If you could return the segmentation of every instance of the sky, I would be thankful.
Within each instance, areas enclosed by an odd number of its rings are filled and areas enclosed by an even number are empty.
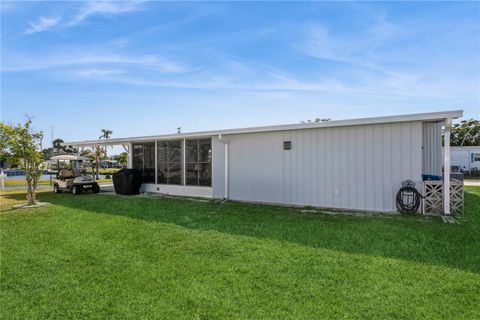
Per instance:
[[[422,112],[463,109],[467,118],[480,118],[480,2],[227,2],[67,1],[59,2],[37,1],[1,1],[1,85],[0,89],[1,121],[14,124],[24,120],[26,115],[32,117],[35,128],[44,132],[47,147],[52,136],[66,141],[97,139],[102,128],[113,130],[112,138],[173,133],[180,127],[183,132],[294,123],[319,117],[334,120]]]

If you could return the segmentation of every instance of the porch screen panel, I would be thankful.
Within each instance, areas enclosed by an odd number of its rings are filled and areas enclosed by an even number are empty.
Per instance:
[[[157,144],[158,168],[158,184],[169,184],[178,185],[182,184],[182,155],[181,140],[173,140],[171,141],[158,141]]]
[[[142,175],[142,183],[155,183],[155,143],[144,143],[142,144],[133,144],[132,167],[140,171]]]
[[[211,179],[212,175],[211,170],[212,155],[211,144],[211,139],[201,139],[197,140],[186,140],[186,185],[201,186],[211,186],[212,182]]]
[[[134,144],[132,150],[133,148],[132,161],[132,168],[136,169],[141,172],[143,173],[143,145],[141,144]]]
[[[153,143],[145,143],[144,146],[144,160],[143,181],[145,183],[154,183],[155,181],[155,144]]]

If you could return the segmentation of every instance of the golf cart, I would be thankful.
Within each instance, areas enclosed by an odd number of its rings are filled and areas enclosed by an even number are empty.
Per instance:
[[[52,161],[56,161],[56,177],[53,182],[53,189],[56,193],[60,193],[63,191],[70,191],[74,194],[78,194],[86,190],[90,190],[94,193],[100,192],[100,188],[94,177],[90,159],[85,157],[70,155],[59,155],[51,158]],[[86,173],[88,169],[92,169],[90,174]]]

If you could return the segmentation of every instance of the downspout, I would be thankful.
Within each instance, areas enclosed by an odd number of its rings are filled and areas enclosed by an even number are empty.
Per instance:
[[[229,146],[228,141],[224,140],[222,134],[219,134],[218,137],[219,141],[221,141],[224,145],[224,153],[225,157],[224,170],[224,198],[226,201],[229,197],[229,150]]]

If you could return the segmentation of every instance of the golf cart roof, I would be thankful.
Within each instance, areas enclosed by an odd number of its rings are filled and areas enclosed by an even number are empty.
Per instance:
[[[51,158],[50,160],[54,160],[74,161],[90,161],[91,159],[86,157],[71,155],[59,155]]]

